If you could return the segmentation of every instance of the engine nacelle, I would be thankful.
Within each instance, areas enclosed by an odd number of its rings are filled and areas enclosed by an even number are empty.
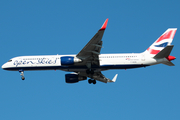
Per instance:
[[[76,57],[68,56],[63,56],[65,57],[61,57],[61,65],[74,65],[72,64],[76,63],[82,62],[82,60]]]
[[[77,74],[67,74],[66,73],[65,78],[66,83],[76,83],[82,80],[86,80],[88,78],[84,76],[80,76]]]

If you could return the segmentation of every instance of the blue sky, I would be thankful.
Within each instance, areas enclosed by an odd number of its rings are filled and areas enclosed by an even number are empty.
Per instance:
[[[44,55],[67,54],[77,54],[99,29],[107,17],[109,20],[108,25],[103,37],[103,48],[101,53],[135,53],[142,52],[148,48],[167,28],[175,27],[180,29],[180,10],[179,6],[180,2],[177,0],[155,0],[147,1],[141,0],[131,1],[123,0],[119,1],[95,0],[87,1],[81,0],[75,1],[71,0],[63,1],[53,0],[49,1],[41,0],[25,0],[9,1],[0,1],[0,42],[0,52],[1,56],[0,63],[1,65],[13,57],[27,55]],[[18,72],[0,70],[0,119],[5,120],[23,120],[42,119],[46,120],[53,119],[60,119],[67,120],[76,119],[83,120],[102,119],[107,120],[112,119],[135,120],[180,120],[180,81],[179,72],[180,68],[179,57],[180,33],[178,29],[173,42],[175,46],[171,54],[178,58],[172,62],[177,66],[173,67],[162,65],[158,65],[145,68],[126,70],[111,70],[103,72],[108,78],[113,78],[114,74],[119,74],[118,78],[116,83],[105,84],[98,81],[96,85],[89,85],[87,81],[83,81],[76,84],[65,84],[65,76],[66,72],[60,71],[29,71],[25,72],[26,81],[22,81]]]

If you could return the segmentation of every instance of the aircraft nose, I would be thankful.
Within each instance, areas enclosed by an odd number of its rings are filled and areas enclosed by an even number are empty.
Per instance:
[[[6,63],[2,65],[1,68],[4,69],[6,68]]]

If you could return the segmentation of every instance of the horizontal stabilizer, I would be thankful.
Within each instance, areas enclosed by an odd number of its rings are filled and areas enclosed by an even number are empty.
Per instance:
[[[175,45],[169,45],[167,46],[157,54],[153,57],[157,59],[158,58],[164,58],[169,56],[174,46]]]
[[[175,66],[172,62],[169,61],[167,62],[162,63],[169,66]]]

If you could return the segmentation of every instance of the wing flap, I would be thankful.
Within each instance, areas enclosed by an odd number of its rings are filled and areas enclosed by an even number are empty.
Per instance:
[[[106,83],[111,82],[115,82],[117,78],[118,74],[116,74],[112,80],[108,78],[107,78],[101,73],[100,72],[98,76],[94,75],[93,74],[93,79]]]
[[[97,72],[96,74],[95,72],[93,76],[89,76],[87,76],[91,78],[92,77],[92,79],[93,79],[106,83],[111,82],[115,82],[117,78],[118,74],[116,74],[112,80],[108,78],[105,77],[101,72]]]
[[[96,72],[92,75],[85,74],[87,73],[84,71],[81,72],[75,72],[78,74],[82,76],[85,76],[90,78],[93,79],[106,83],[111,82],[116,82],[116,81],[118,74],[116,74],[112,80],[108,78],[107,78],[100,72]]]

